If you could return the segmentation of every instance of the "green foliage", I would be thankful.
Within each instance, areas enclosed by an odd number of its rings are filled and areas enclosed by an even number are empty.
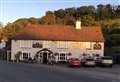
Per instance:
[[[97,20],[105,20],[117,18],[120,18],[120,14],[118,13],[118,9],[119,5],[117,6],[113,6],[109,4],[105,5],[100,4],[100,5],[97,6],[97,10],[96,17]]]
[[[31,17],[31,18],[29,18],[28,20],[25,21],[31,23],[31,24],[38,24],[39,23],[39,20],[37,18]],[[24,22],[24,23],[26,23]],[[26,25],[24,24],[24,25]]]
[[[72,8],[66,8],[65,11],[66,14],[64,15],[67,16],[76,17],[76,13],[77,11],[74,7]]]
[[[81,18],[82,26],[92,26],[95,22],[95,21],[92,17],[92,16],[87,15],[85,16],[84,16]]]
[[[54,13],[50,12],[52,11],[47,11],[49,12],[46,12],[46,16],[43,16],[41,19],[41,24],[48,24],[46,25],[56,24],[56,19]]]
[[[104,20],[100,21],[100,23],[102,27],[106,27],[110,29],[111,28],[117,27],[116,28],[120,27],[120,19],[116,19],[112,20],[113,19],[109,20],[106,20],[102,21]]]
[[[60,18],[64,18],[66,13],[65,12],[63,9],[59,9],[61,10],[54,11],[55,16]]]
[[[80,16],[88,15],[93,16],[95,13],[95,7],[93,6],[83,6],[79,8],[77,8],[77,15]]]
[[[56,24],[63,25],[64,23],[63,24],[64,20],[63,18],[56,17]]]
[[[66,16],[64,20],[64,24],[67,25],[74,25],[75,21],[74,17],[70,16]]]
[[[4,27],[3,26],[2,22],[0,22],[0,28]]]

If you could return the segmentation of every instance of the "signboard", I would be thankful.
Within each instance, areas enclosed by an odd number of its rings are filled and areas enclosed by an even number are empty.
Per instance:
[[[95,46],[93,47],[96,51],[97,50],[101,49],[101,44],[97,43],[93,45]]]
[[[37,42],[33,44],[32,47],[35,48],[42,48],[44,46],[40,43]]]

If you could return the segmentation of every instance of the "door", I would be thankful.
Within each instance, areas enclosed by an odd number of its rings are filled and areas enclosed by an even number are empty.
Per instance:
[[[46,64],[47,64],[48,60],[47,62],[47,52],[44,52],[43,55],[43,63]]]

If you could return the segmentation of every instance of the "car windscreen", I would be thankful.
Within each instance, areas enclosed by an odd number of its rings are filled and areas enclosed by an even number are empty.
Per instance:
[[[92,59],[85,59],[88,61],[95,61]]]
[[[72,59],[78,61],[80,59],[74,58],[76,59]]]
[[[72,58],[69,60],[78,60],[76,61],[80,60],[77,58]]]
[[[112,57],[103,57],[102,59],[108,60],[112,60]]]

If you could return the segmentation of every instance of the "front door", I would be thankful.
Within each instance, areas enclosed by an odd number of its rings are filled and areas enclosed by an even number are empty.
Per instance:
[[[39,58],[36,59],[40,60],[41,63],[47,64],[48,62],[49,56],[53,54],[53,52],[46,48],[43,49],[37,52],[37,54]]]
[[[43,55],[43,63],[46,64],[47,64],[48,60],[47,62],[47,52],[44,52]]]

